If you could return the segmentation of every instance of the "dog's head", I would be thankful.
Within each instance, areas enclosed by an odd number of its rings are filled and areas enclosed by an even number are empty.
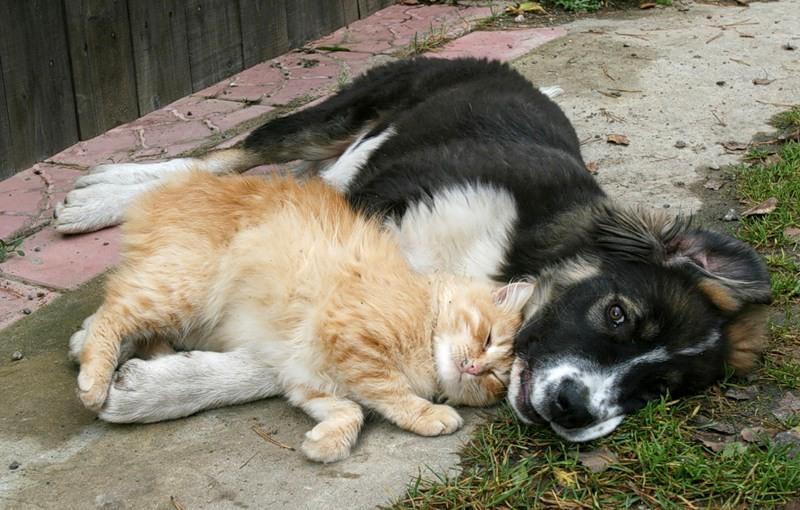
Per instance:
[[[729,236],[702,229],[689,229],[688,222],[633,211],[604,210],[597,213],[591,242],[582,257],[571,259],[542,273],[536,282],[537,289],[528,306],[527,321],[517,337],[509,394],[510,403],[523,422],[546,421],[560,436],[573,441],[587,441],[614,431],[625,415],[666,393],[677,396],[698,392],[723,376],[726,364],[741,372],[750,369],[757,360],[766,337],[766,305],[772,298],[766,264],[751,247]]]

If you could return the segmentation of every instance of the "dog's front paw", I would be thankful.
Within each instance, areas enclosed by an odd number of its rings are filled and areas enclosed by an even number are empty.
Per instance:
[[[115,423],[129,423],[142,421],[144,416],[149,414],[149,403],[154,397],[150,390],[145,374],[145,370],[148,361],[137,359],[131,359],[124,363],[115,373],[104,405],[98,416],[105,421]]]
[[[450,434],[461,428],[463,424],[463,420],[456,410],[447,405],[438,405],[432,404],[423,410],[411,426],[411,431],[424,436],[434,436]]]
[[[301,450],[308,459],[318,462],[327,463],[335,462],[347,458],[350,454],[352,443],[350,439],[342,430],[328,426],[324,422],[319,424],[306,433],[306,438],[301,446]]]

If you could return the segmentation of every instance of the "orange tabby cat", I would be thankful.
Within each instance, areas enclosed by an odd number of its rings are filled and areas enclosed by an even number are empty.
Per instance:
[[[198,171],[149,193],[132,207],[125,222],[121,264],[108,278],[105,301],[88,323],[80,353],[79,396],[88,408],[100,411],[106,399],[124,339],[151,353],[164,350],[167,336],[175,348],[211,351],[245,350],[264,361],[264,378],[275,378],[281,393],[320,422],[307,434],[301,450],[311,459],[326,462],[347,458],[363,423],[362,406],[373,409],[403,428],[425,436],[453,433],[463,421],[453,407],[431,403],[437,397],[450,403],[480,406],[494,403],[503,395],[512,360],[512,341],[521,321],[521,311],[532,291],[532,284],[516,283],[503,287],[453,276],[417,274],[409,267],[392,235],[351,209],[342,196],[317,180],[301,183],[288,178],[217,177]]]

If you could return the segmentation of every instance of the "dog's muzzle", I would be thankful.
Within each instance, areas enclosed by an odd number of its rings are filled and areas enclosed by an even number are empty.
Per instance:
[[[524,360],[517,358],[513,364],[508,394],[508,399],[517,416],[525,423],[548,423],[558,435],[572,442],[583,442],[593,440],[611,433],[624,420],[624,414],[615,413],[609,416],[608,410],[599,416],[592,403],[592,395],[590,389],[582,382],[565,374],[559,377],[535,377],[532,371]]]

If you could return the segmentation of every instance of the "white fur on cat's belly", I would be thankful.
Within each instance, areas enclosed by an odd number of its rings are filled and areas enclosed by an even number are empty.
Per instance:
[[[55,229],[62,233],[78,233],[96,230],[121,223],[126,209],[137,196],[151,189],[163,179],[186,171],[200,161],[192,158],[180,158],[162,162],[146,164],[110,164],[97,166],[76,181],[75,188],[68,194],[63,202],[56,205],[56,214]],[[207,171],[216,171],[210,166]]]
[[[132,359],[122,365],[115,375],[105,405],[98,415],[105,421],[117,423],[148,423],[185,417],[205,409],[252,401],[282,394],[282,390],[275,375],[260,362],[257,354],[243,350],[222,353],[201,351],[193,351],[162,356],[151,360]]]
[[[368,133],[362,133],[333,164],[321,171],[320,176],[326,183],[341,192],[345,192],[354,178],[356,177],[363,166],[374,152],[397,132],[391,125],[379,134],[365,140],[363,138]]]
[[[491,276],[499,273],[511,243],[510,234],[517,219],[516,203],[509,192],[487,185],[476,184],[457,186],[435,193],[431,199],[415,203],[409,207],[399,222],[387,221],[387,227],[395,233],[406,258],[417,271],[427,273],[439,271],[492,280]]]

